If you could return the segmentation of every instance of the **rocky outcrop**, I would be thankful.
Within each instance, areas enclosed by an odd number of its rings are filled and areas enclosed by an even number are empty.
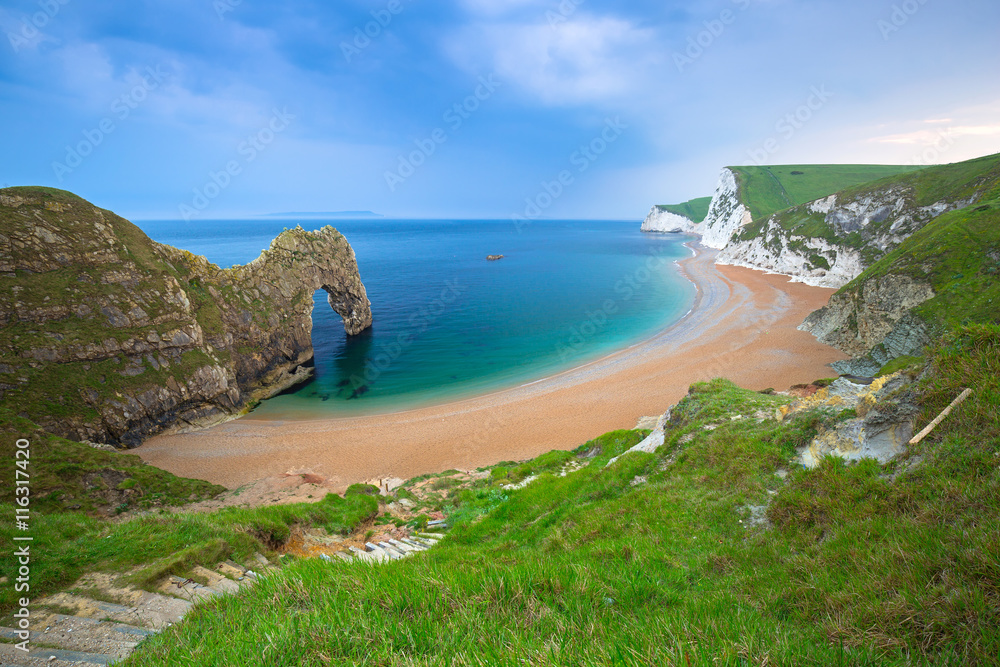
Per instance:
[[[825,456],[833,456],[850,460],[873,458],[885,463],[902,453],[913,434],[914,419],[919,412],[915,393],[911,389],[912,380],[902,372],[875,379],[870,385],[857,384],[842,377],[812,396],[783,407],[781,411],[782,419],[799,411],[820,408],[836,412],[853,409],[858,416],[838,422],[833,429],[822,429],[808,446],[799,451],[799,462],[810,468],[816,467]]]
[[[724,168],[722,172],[706,218],[702,225],[702,244],[710,248],[721,249],[726,247],[733,236],[743,227],[752,222],[752,216],[749,210],[740,197],[737,173],[728,168]]]
[[[332,226],[312,233],[299,228],[283,232],[259,258],[244,266],[222,269],[186,251],[155,243],[128,221],[67,192],[43,188],[10,188],[0,191],[0,318],[6,334],[0,344],[0,398],[49,431],[72,438],[133,446],[158,431],[216,422],[238,414],[252,403],[309,377],[311,371],[303,366],[312,358],[311,319],[314,291],[325,289],[331,307],[342,316],[347,334],[359,333],[371,324],[371,311],[352,248]]]
[[[672,212],[661,206],[653,206],[649,213],[644,220],[641,227],[641,232],[676,233],[700,233],[701,225],[686,217]]]
[[[847,362],[837,362],[834,366],[839,372],[871,376],[890,360],[905,355],[919,355],[925,346],[931,342],[927,324],[912,315],[910,311],[935,295],[933,288],[928,283],[903,274],[891,274],[868,280],[834,294],[825,307],[810,314],[799,328],[813,334],[822,342],[837,348],[857,358]]]

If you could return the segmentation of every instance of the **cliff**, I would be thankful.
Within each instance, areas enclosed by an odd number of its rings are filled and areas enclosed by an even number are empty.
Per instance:
[[[855,356],[853,360],[833,365],[842,372],[869,376],[897,358],[922,356],[925,348],[944,333],[973,323],[1000,323],[1000,156],[991,157],[927,170],[925,182],[913,184],[918,197],[944,198],[951,210],[934,217],[832,296],[827,306],[809,316],[800,328],[812,333],[822,341]],[[863,259],[870,250],[864,248],[858,254]]]
[[[0,343],[0,399],[47,430],[69,438],[134,446],[156,432],[219,421],[240,413],[249,405],[310,376],[303,364],[312,358],[311,314],[315,289],[326,290],[331,307],[343,317],[347,334],[357,334],[371,324],[371,310],[351,246],[332,226],[312,233],[299,228],[281,233],[260,257],[246,265],[224,270],[191,253],[154,242],[131,223],[68,192],[46,188],[9,188],[0,190],[0,317],[5,333]]]
[[[652,207],[642,224],[641,231],[646,232],[677,233],[700,233],[700,224],[706,217],[711,200],[709,196],[674,205],[656,205]]]

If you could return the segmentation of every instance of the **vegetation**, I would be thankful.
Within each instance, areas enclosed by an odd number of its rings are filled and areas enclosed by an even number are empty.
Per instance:
[[[656,208],[680,215],[687,218],[695,223],[701,223],[707,216],[712,197],[701,197],[680,204],[670,205],[660,205]]]
[[[980,324],[947,337],[934,353],[924,384],[922,426],[967,385],[974,395],[927,439],[894,463],[825,461],[813,471],[788,465],[797,448],[847,415],[801,412],[779,423],[767,417],[789,398],[743,390],[722,379],[696,385],[672,413],[664,446],[654,454],[630,453],[606,465],[641,435],[613,432],[572,452],[554,452],[527,464],[505,465],[451,495],[445,510],[453,527],[450,537],[425,555],[382,567],[360,567],[314,560],[299,561],[254,588],[201,605],[180,624],[149,640],[126,664],[367,665],[687,665],[704,664],[835,665],[994,664],[1000,648],[1000,560],[997,541],[1000,498],[1000,327]],[[503,486],[537,476],[520,490]]]
[[[730,167],[738,176],[741,200],[746,204],[754,219],[762,221],[776,212],[825,197],[856,185],[922,169],[918,166],[886,165],[783,165],[779,166],[748,166]]]
[[[213,497],[224,491],[223,487],[200,480],[183,478],[146,464],[137,455],[105,451],[58,437],[44,431],[31,422],[12,414],[8,408],[0,408],[0,455],[7,461],[15,461],[16,441],[22,438],[30,441],[28,466],[31,492],[31,508],[33,512],[48,514],[64,511],[76,511],[87,515],[103,516],[128,510],[145,510],[178,505]],[[5,484],[0,489],[0,503],[14,504],[15,498],[14,472],[12,468],[4,473]]]
[[[930,282],[936,295],[915,309],[914,313],[940,330],[952,330],[963,324],[979,322],[1000,322],[1000,176],[994,186],[974,205],[944,214],[910,236],[895,250],[874,264],[851,283],[842,288],[843,293],[860,290],[866,282],[888,275],[908,275],[921,282]]]

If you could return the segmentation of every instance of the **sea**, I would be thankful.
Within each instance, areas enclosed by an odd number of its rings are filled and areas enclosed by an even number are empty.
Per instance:
[[[638,221],[552,220],[514,223],[510,220],[275,219],[262,218],[249,220],[141,221],[135,223],[154,240],[193,252],[224,268],[254,260],[284,228],[318,229],[328,224],[337,228],[353,246],[374,315],[371,329],[353,338],[345,335],[341,318],[329,307],[325,292],[316,292],[313,316],[314,379],[261,403],[250,417],[273,419],[343,417],[393,412],[442,403],[534,382],[644,341],[680,319],[691,307],[696,292],[675,262],[692,255],[685,236],[641,233]],[[487,261],[487,255],[504,255],[501,260]]]

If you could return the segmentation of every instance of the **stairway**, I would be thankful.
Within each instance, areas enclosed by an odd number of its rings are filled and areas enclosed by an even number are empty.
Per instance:
[[[439,542],[445,535],[439,532],[419,532],[414,535],[405,538],[382,541],[376,543],[366,542],[363,549],[351,546],[332,555],[322,554],[321,558],[329,562],[341,561],[349,563],[363,563],[374,564],[387,563],[409,557],[429,549]],[[427,525],[435,530],[445,530],[448,526],[442,521],[435,521]]]
[[[22,641],[19,630],[0,626],[0,667],[57,667],[109,665],[128,657],[142,640],[180,621],[197,601],[238,591],[242,586],[251,585],[261,576],[278,568],[258,553],[244,566],[231,561],[220,563],[212,570],[198,566],[192,569],[193,576],[208,583],[171,576],[161,583],[156,593],[103,583],[101,597],[128,600],[128,604],[112,603],[73,593],[61,592],[39,600],[32,608],[28,652],[16,649],[16,643]],[[48,609],[73,610],[73,614],[57,613]],[[85,576],[81,584],[90,583]]]

